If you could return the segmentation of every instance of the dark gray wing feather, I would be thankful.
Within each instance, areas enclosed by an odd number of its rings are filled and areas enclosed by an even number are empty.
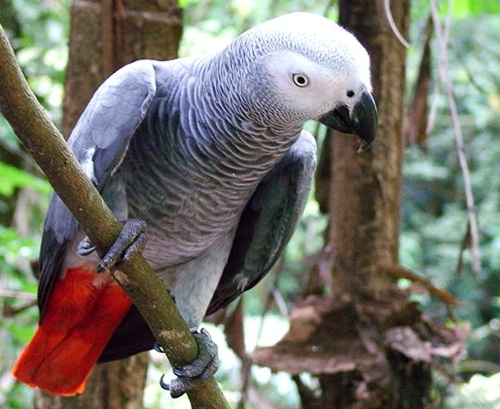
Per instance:
[[[271,171],[259,185],[242,213],[228,261],[207,312],[209,315],[226,306],[243,292],[255,286],[269,271],[283,252],[296,227],[304,209],[312,183],[313,175],[316,164],[316,146],[313,136],[304,130],[297,141],[283,159]]]
[[[102,84],[92,98],[75,127],[68,142],[75,155],[86,173],[100,192],[123,159],[130,140],[144,118],[156,91],[155,74],[152,61],[143,60],[131,64],[118,71]],[[57,194],[52,194],[44,229],[40,254],[40,267],[41,275],[38,293],[38,301],[42,316],[54,284],[59,276],[67,243],[77,234],[78,224]]]
[[[145,320],[134,305],[124,318],[119,326],[113,334],[99,358],[98,362],[104,362],[122,359],[141,352],[151,350],[154,346],[156,340]]]

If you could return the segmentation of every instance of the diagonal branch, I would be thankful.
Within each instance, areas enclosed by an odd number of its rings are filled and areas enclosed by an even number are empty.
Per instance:
[[[24,78],[3,29],[0,24],[0,110],[11,125],[16,134],[36,160],[56,192],[85,230],[90,239],[101,249],[109,249],[120,233],[121,226],[103,200],[98,192],[83,172],[63,138],[35,97]],[[153,333],[164,349],[169,360],[174,367],[181,367],[192,362],[197,356],[197,344],[163,285],[141,254],[137,254],[122,264],[123,273],[115,273],[115,278],[124,289],[147,322]],[[223,409],[229,407],[215,381],[213,378],[189,392],[188,396],[194,408]]]
[[[445,290],[434,285],[430,279],[420,276],[412,271],[399,265],[395,264],[396,265],[385,265],[380,268],[380,272],[383,274],[387,274],[398,279],[407,279],[422,286],[427,292],[443,301],[447,306],[457,308],[462,305],[461,301],[453,296],[452,294]]]

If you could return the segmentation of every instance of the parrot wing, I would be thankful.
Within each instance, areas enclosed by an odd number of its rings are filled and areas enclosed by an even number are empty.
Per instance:
[[[259,185],[242,213],[228,261],[207,313],[209,315],[226,306],[243,292],[255,286],[271,268],[283,252],[302,214],[311,187],[316,161],[316,144],[312,135],[303,131],[300,137],[287,154]],[[123,358],[139,352],[152,349],[155,339],[146,323],[135,307],[133,306],[111,338],[99,359],[100,362]]]
[[[154,346],[156,340],[147,323],[135,306],[132,306],[115,331],[101,354],[98,361],[103,362],[111,361],[125,358],[140,352],[151,350]]]
[[[281,161],[271,171],[259,185],[242,213],[228,261],[208,309],[207,315],[213,313],[227,305],[245,291],[253,287],[266,275],[282,254],[303,212],[312,183],[316,162],[316,144],[313,136],[304,130],[291,149]]]
[[[101,191],[124,157],[130,140],[144,118],[156,91],[154,66],[151,61],[141,60],[122,68],[105,81],[96,92],[76,125],[68,141],[71,148],[85,172],[95,186]],[[68,242],[74,238],[78,230],[78,224],[68,209],[58,196],[54,193],[51,199],[45,223],[40,254],[40,267],[41,275],[38,296],[40,310],[42,316],[49,297],[61,271]]]

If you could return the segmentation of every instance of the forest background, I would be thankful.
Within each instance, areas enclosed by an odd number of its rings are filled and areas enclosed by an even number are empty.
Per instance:
[[[431,281],[433,287],[445,290],[461,301],[460,307],[452,309],[430,293],[428,285],[407,279],[399,279],[400,287],[411,287],[413,297],[427,314],[443,321],[450,320],[470,327],[466,354],[451,378],[436,370],[436,392],[443,407],[451,409],[500,408],[500,180],[498,176],[500,152],[500,43],[500,6],[495,0],[472,1],[456,0],[453,4],[448,54],[450,73],[466,150],[480,231],[481,270],[474,271],[470,250],[464,180],[460,166],[446,92],[439,79],[438,43],[431,38],[429,73],[427,133],[417,140],[408,139],[405,156],[400,251],[400,265]],[[35,306],[36,282],[30,263],[37,258],[42,224],[51,188],[17,140],[4,118],[0,116],[0,328],[0,408],[30,408],[33,391],[14,382],[10,375],[10,369],[20,350],[30,339],[38,318]],[[56,123],[60,123],[68,49],[69,0],[0,0],[0,23],[5,27],[29,83]],[[287,314],[301,290],[304,275],[323,246],[323,232],[329,222],[312,198],[297,232],[277,273],[245,296],[245,322],[248,347],[275,344],[287,330]],[[242,31],[272,16],[295,10],[315,11],[336,19],[337,11],[334,3],[294,0],[283,2],[269,0],[249,1],[186,0],[180,4],[184,11],[184,32],[179,55],[201,54],[220,47]],[[429,14],[429,0],[413,0],[412,5],[410,46],[408,50],[408,106],[410,108],[419,72]],[[264,395],[274,408],[292,408],[297,406],[298,399],[293,382],[283,373],[273,374],[266,368],[253,367],[252,378],[256,393]],[[223,364],[218,376],[229,399],[238,388],[239,377],[238,360],[229,349],[223,347],[221,353]],[[147,409],[159,407],[157,378],[165,370],[152,362],[145,396]],[[263,315],[270,288],[281,304],[274,303]],[[213,327],[209,329],[220,345],[224,345],[224,336]],[[446,6],[442,8],[443,17],[447,14]]]

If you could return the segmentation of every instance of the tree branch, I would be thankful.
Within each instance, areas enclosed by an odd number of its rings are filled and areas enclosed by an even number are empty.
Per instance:
[[[392,13],[390,4],[390,0],[384,0],[384,9],[387,21],[390,25],[391,29],[398,40],[405,48],[409,48],[410,44],[404,37],[401,33],[394,20]]]
[[[67,206],[84,229],[91,241],[101,249],[109,249],[120,233],[121,226],[103,200],[98,192],[83,172],[62,136],[39,103],[25,80],[3,29],[0,24],[0,110],[11,125],[14,131],[44,172],[55,191]],[[198,355],[196,342],[163,285],[141,254],[137,254],[123,263],[121,269],[123,273],[117,272],[114,277],[126,292],[147,322],[153,333],[164,349],[169,360],[174,367],[181,367],[192,362]],[[193,408],[221,409],[230,408],[215,381],[211,379],[188,393]]]
[[[392,265],[385,265],[380,267],[380,272],[384,274],[388,274],[393,277],[400,279],[401,278],[409,280],[420,285],[428,291],[432,295],[442,300],[447,306],[457,308],[463,305],[461,301],[455,297],[449,292],[434,285],[432,281],[415,273],[408,269],[396,264]]]
[[[454,90],[448,64],[448,41],[451,22],[451,14],[452,8],[450,3],[449,8],[449,12],[447,16],[446,26],[443,28],[440,23],[436,0],[430,0],[431,14],[434,25],[439,47],[439,71],[446,90],[453,127],[455,135],[457,152],[460,167],[462,171],[467,211],[468,216],[471,242],[471,260],[473,271],[477,273],[481,271],[480,235],[476,212],[474,196],[472,186],[472,182],[465,151],[465,144],[460,125],[460,121],[455,96]]]

